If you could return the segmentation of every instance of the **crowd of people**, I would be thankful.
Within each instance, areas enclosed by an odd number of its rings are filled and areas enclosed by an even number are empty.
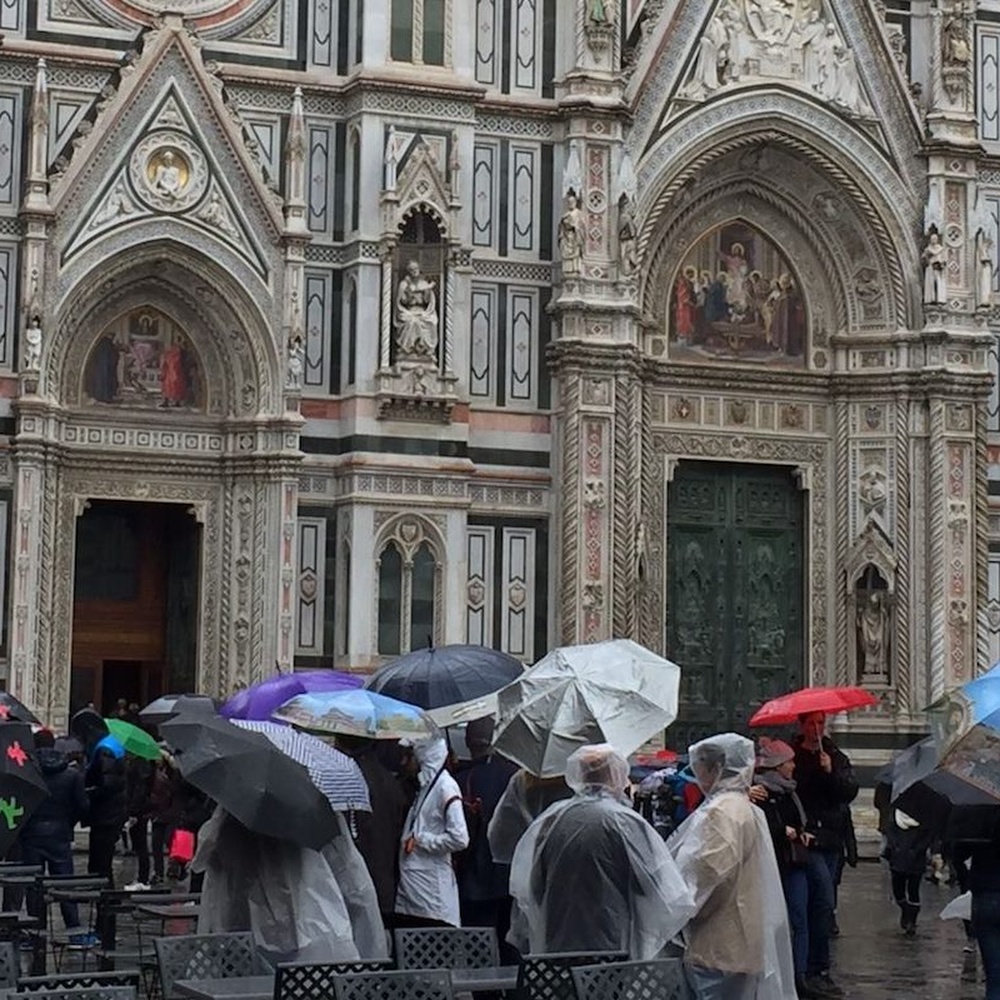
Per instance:
[[[204,886],[200,931],[252,930],[269,959],[317,961],[385,957],[389,928],[488,925],[496,928],[505,964],[526,953],[617,952],[638,960],[677,954],[697,1000],[781,1000],[843,996],[831,972],[831,938],[837,935],[837,892],[845,865],[858,862],[850,805],[859,792],[850,760],[826,734],[822,712],[802,716],[793,742],[723,733],[698,742],[689,750],[689,769],[700,800],[685,794],[690,813],[666,839],[636,810],[630,796],[629,765],[610,745],[584,746],[569,758],[565,776],[541,780],[491,752],[492,719],[475,720],[465,730],[471,760],[457,761],[440,736],[401,744],[337,736],[336,746],[355,760],[368,785],[372,811],[339,817],[342,836],[319,852],[255,836],[182,780],[166,747],[158,763],[127,755],[98,713],[88,708],[72,718],[69,742],[43,729],[35,734],[36,755],[50,792],[17,841],[20,857],[57,875],[73,872],[72,843],[77,823],[90,826],[88,871],[112,879],[112,862],[123,831],[136,858],[137,877],[124,888],[137,892],[185,872],[164,870],[177,830],[200,839],[190,870],[192,892]],[[971,930],[983,953],[988,1000],[1000,998],[997,961],[1000,843],[953,858],[974,892]],[[913,818],[890,810],[884,845],[905,934],[915,931],[929,836]],[[75,943],[93,942],[73,903],[63,903],[63,919]]]

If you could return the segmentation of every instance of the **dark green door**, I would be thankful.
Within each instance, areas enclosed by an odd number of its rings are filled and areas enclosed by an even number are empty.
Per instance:
[[[803,496],[788,468],[692,461],[679,463],[669,490],[667,555],[668,573],[666,652],[681,668],[681,712],[667,734],[668,746],[682,750],[701,737],[728,730],[747,731],[747,720],[763,701],[803,684],[804,666]]]

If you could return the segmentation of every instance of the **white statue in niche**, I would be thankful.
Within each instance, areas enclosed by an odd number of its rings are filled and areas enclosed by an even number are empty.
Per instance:
[[[578,205],[575,193],[571,190],[566,199],[566,210],[560,220],[558,238],[563,274],[579,274],[585,241],[585,228],[583,214]]]
[[[922,254],[922,258],[925,270],[924,275],[923,300],[925,304],[942,304],[947,301],[946,278],[947,250],[941,241],[938,231],[932,227],[928,235],[928,241]]]
[[[994,257],[993,252],[994,242],[985,228],[981,227],[977,230],[975,243],[977,272],[976,291],[976,305],[980,308],[987,309],[992,305],[994,285]]]
[[[166,150],[161,155],[158,162],[156,163],[151,186],[156,193],[172,200],[178,198],[184,186],[184,179],[181,168],[173,152]]]
[[[867,680],[882,680],[888,678],[888,641],[889,611],[883,590],[861,590],[862,599],[858,612],[858,641],[860,657],[861,676]]]
[[[386,192],[395,192],[397,185],[397,176],[399,149],[395,126],[390,125],[387,134],[384,161],[384,188]]]
[[[412,260],[406,265],[406,271],[399,285],[396,301],[397,307],[397,346],[401,357],[425,357],[434,355],[438,345],[438,320],[436,296],[433,282],[423,276],[418,261]]]
[[[286,388],[290,390],[300,390],[303,384],[305,353],[302,335],[297,334],[289,339],[287,353]]]
[[[24,372],[36,372],[40,370],[41,353],[43,338],[40,317],[33,316],[25,332]]]

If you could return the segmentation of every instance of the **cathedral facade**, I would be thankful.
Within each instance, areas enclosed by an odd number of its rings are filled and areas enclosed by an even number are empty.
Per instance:
[[[1000,217],[1000,4],[962,0],[191,0],[5,0],[0,12],[0,496],[5,542],[3,654],[7,685],[58,724],[76,707],[193,688],[221,694],[282,668],[336,665],[361,672],[426,643],[484,642],[531,663],[553,645],[629,635],[681,663],[683,710],[670,742],[742,725],[761,700],[803,683],[864,683],[881,703],[843,723],[843,740],[876,753],[921,730],[925,705],[996,658],[1000,628],[1000,512],[991,515],[992,477],[1000,484],[995,297]]]

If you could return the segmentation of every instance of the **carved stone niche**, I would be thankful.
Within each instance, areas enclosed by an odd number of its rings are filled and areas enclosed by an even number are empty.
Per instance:
[[[464,255],[453,237],[457,204],[454,194],[457,172],[457,142],[452,137],[453,155],[446,171],[431,148],[419,138],[404,159],[394,186],[383,191],[382,203],[385,226],[382,243],[382,290],[379,369],[376,373],[376,404],[379,418],[448,422],[457,400],[457,377],[452,370],[455,270]]]
[[[895,620],[896,559],[884,534],[874,523],[869,522],[854,548],[845,572],[848,633],[848,675],[851,683],[888,689],[895,683],[892,667]]]

